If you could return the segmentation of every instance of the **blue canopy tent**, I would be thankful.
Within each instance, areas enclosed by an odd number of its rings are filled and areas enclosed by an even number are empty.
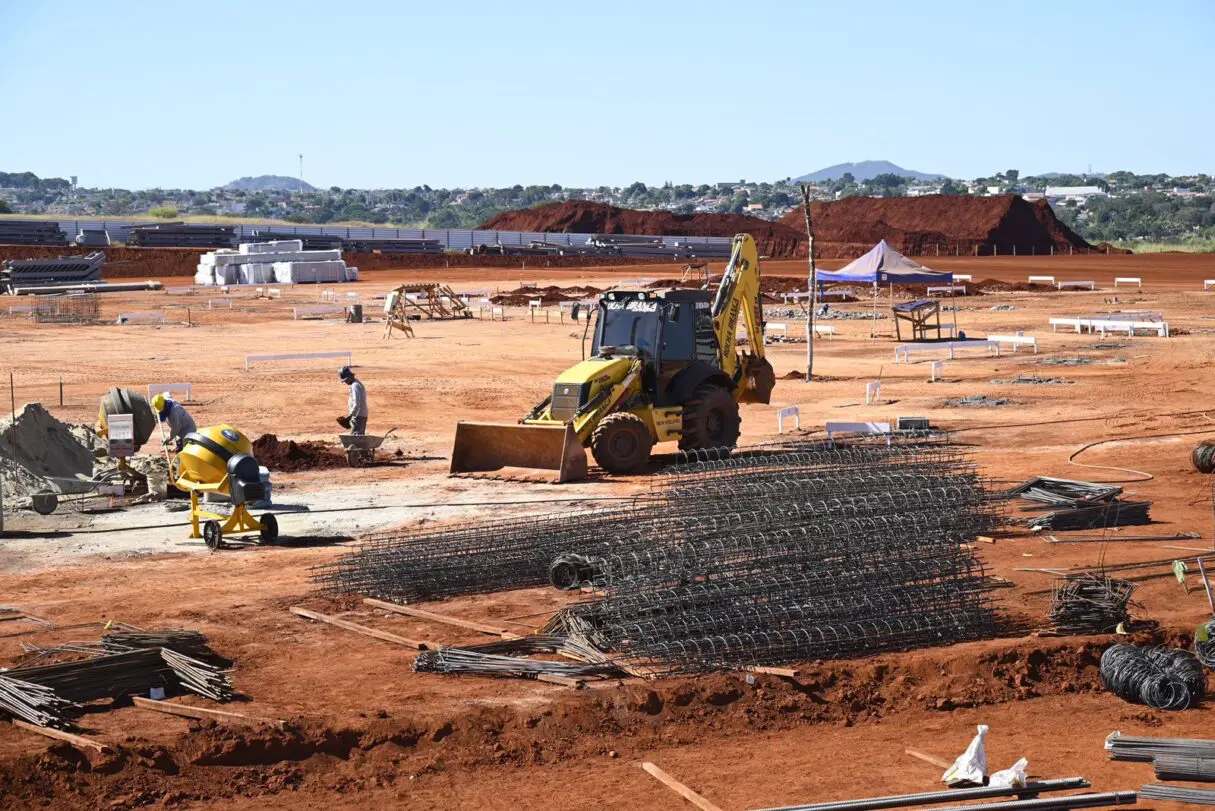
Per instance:
[[[933,271],[906,257],[890,246],[885,240],[881,240],[873,249],[837,271],[817,271],[817,279],[821,285],[840,282],[886,284],[948,284],[952,282],[952,273]]]
[[[871,323],[871,339],[875,338],[878,291],[880,284],[889,284],[891,291],[891,306],[893,307],[893,284],[950,284],[953,279],[952,273],[933,271],[908,258],[893,248],[883,239],[868,252],[837,271],[816,271],[817,281],[821,290],[824,285],[835,283],[869,283],[873,285],[873,297],[874,319]]]

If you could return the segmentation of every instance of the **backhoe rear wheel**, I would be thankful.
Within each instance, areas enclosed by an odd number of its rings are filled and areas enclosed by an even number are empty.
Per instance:
[[[592,434],[590,446],[595,460],[600,467],[613,474],[629,474],[639,472],[648,462],[653,442],[647,427],[642,419],[630,413],[622,412],[608,415],[601,421]]]
[[[738,404],[727,389],[717,385],[706,384],[697,388],[684,406],[681,438],[679,444],[681,450],[732,448],[736,445],[740,434],[741,421]]]

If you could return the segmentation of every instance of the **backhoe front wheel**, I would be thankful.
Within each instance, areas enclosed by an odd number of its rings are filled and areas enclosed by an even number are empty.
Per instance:
[[[741,421],[738,404],[727,389],[708,383],[697,388],[684,406],[681,438],[679,444],[681,450],[732,448],[736,445],[740,434]]]
[[[623,412],[608,415],[601,421],[592,434],[590,447],[595,460],[600,467],[612,474],[629,474],[639,472],[648,462],[653,442],[648,429],[643,420],[635,415]]]

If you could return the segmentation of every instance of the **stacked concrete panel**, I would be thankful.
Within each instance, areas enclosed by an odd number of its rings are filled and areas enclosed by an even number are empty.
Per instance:
[[[357,268],[347,268],[339,250],[305,250],[301,240],[280,240],[261,243],[243,243],[236,249],[221,249],[204,254],[200,258],[195,279],[196,284],[214,286],[239,284],[294,283],[337,283],[358,280]]]

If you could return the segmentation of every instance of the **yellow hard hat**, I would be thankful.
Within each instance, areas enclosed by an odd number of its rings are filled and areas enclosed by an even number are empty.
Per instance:
[[[150,402],[151,408],[158,416],[165,409],[166,398],[163,393],[157,393],[152,398]]]

